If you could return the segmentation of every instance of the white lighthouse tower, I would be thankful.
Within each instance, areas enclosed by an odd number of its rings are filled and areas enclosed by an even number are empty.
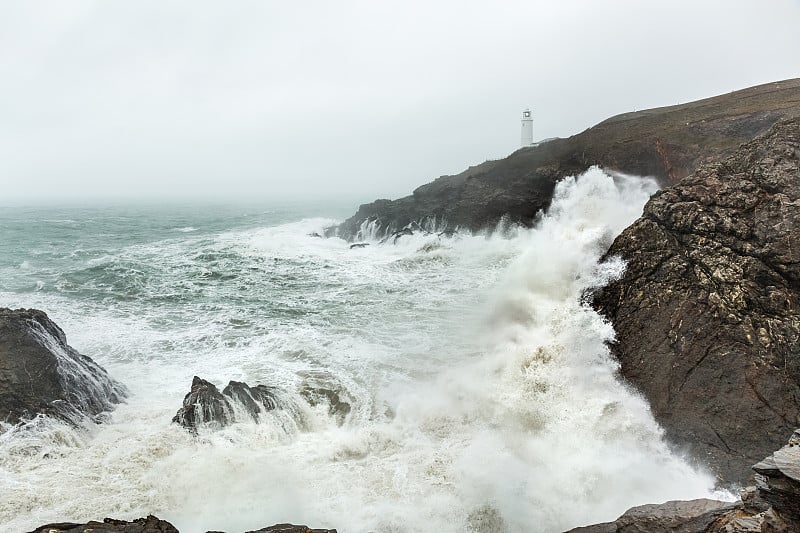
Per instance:
[[[533,145],[533,121],[532,114],[529,108],[527,108],[522,112],[521,127],[521,143],[522,147],[525,147]]]

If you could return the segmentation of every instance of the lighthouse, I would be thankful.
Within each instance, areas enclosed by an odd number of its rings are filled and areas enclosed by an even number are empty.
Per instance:
[[[521,143],[522,147],[525,147],[533,145],[533,121],[532,114],[529,108],[527,108],[522,112],[521,127]]]

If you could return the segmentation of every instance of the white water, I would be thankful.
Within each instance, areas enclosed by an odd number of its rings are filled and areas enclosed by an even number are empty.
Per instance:
[[[109,423],[79,431],[40,420],[36,429],[0,434],[0,523],[3,531],[24,531],[49,521],[139,517],[152,512],[186,532],[220,529],[232,532],[288,521],[347,532],[464,531],[488,532],[557,531],[614,518],[632,505],[711,496],[713,480],[668,451],[644,401],[618,382],[604,342],[614,336],[611,327],[579,300],[583,291],[621,273],[619,260],[598,267],[597,261],[616,234],[633,221],[656,186],[648,180],[610,177],[595,169],[578,179],[561,182],[550,210],[534,230],[521,230],[510,238],[411,236],[389,245],[350,250],[341,240],[307,237],[328,222],[319,220],[217,235],[210,241],[171,240],[125,248],[114,261],[156,261],[165,273],[192,268],[187,259],[197,247],[235,256],[235,264],[252,263],[253,278],[240,274],[241,292],[225,293],[221,303],[190,299],[173,313],[143,302],[149,294],[197,292],[201,285],[137,281],[138,300],[79,305],[68,296],[0,293],[6,306],[44,307],[65,331],[72,346],[92,356],[132,390],[132,398],[114,412]],[[271,424],[242,423],[195,437],[170,422],[195,374],[222,385],[230,379],[281,386],[291,394],[308,377],[344,387],[354,409],[340,428],[323,408],[307,407],[301,415],[276,414]],[[212,276],[198,270],[197,279]]]

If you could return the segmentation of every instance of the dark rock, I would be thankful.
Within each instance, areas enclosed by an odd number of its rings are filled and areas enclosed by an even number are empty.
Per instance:
[[[686,501],[672,501],[657,505],[646,505],[635,507],[627,511],[614,522],[599,524],[572,529],[567,533],[644,533],[705,532],[720,517],[737,508],[739,504],[706,499]]]
[[[106,518],[102,522],[92,521],[84,524],[72,523],[56,523],[42,526],[29,533],[178,533],[177,529],[169,523],[151,515],[145,518],[140,518],[129,522],[121,520]]]
[[[359,248],[363,248],[369,246],[369,243],[355,243],[350,245],[350,249]]]
[[[65,333],[41,311],[30,309],[15,310],[0,308],[0,421],[13,424],[33,418],[38,414],[48,415],[76,424],[86,417],[95,417],[114,408],[127,394],[125,387],[110,377],[107,372],[90,358],[79,353],[67,344]]]
[[[308,236],[318,238],[322,238],[323,236],[317,232],[312,232],[308,234]]]
[[[172,421],[192,430],[204,425],[208,425],[212,427],[223,427],[237,421],[237,411],[244,411],[253,421],[258,421],[261,415],[278,407],[278,401],[275,389],[262,385],[251,387],[245,383],[232,381],[220,392],[216,386],[207,381],[195,376],[193,380],[190,392],[184,398],[183,405],[177,412]]]
[[[187,428],[194,429],[203,424],[212,424],[220,426],[227,426],[233,419],[233,412],[228,399],[220,393],[216,386],[194,375],[190,392],[184,397],[183,407],[179,409],[172,421],[178,423]]]
[[[110,518],[104,518],[103,522],[91,521],[85,524],[73,523],[55,523],[42,526],[29,533],[180,533],[172,524],[151,515],[145,518],[140,518],[129,522]],[[277,524],[262,529],[246,532],[250,533],[337,533],[335,529],[313,529],[303,525]],[[224,533],[210,531],[206,533]]]
[[[613,322],[618,337],[611,349],[621,363],[621,375],[643,393],[670,440],[684,447],[726,482],[746,483],[752,464],[781,445],[800,420],[800,187],[800,119],[778,123],[769,133],[742,146],[737,153],[722,163],[704,166],[678,184],[655,194],[645,207],[643,216],[616,238],[606,256],[620,256],[628,262],[624,275],[594,295],[593,306]]]
[[[378,226],[378,233],[385,236],[416,222],[427,221],[429,228],[437,232],[459,228],[474,231],[493,227],[505,216],[510,223],[530,226],[538,212],[549,205],[556,182],[565,176],[580,174],[593,165],[630,174],[656,177],[663,186],[673,184],[691,173],[703,162],[718,161],[733,153],[739,145],[766,131],[779,120],[800,116],[800,78],[754,87],[691,103],[618,115],[567,139],[554,139],[534,147],[520,149],[504,159],[482,163],[454,176],[443,176],[414,190],[412,194],[394,201],[383,199],[360,206],[356,214],[341,224],[337,231],[339,236],[350,241],[363,239],[361,225],[368,221]],[[334,232],[326,230],[326,237]]]
[[[337,533],[337,529],[312,529],[303,525],[281,524],[276,525],[261,529],[247,532],[245,533]]]
[[[768,531],[800,531],[800,430],[796,430],[788,444],[752,467],[755,471],[759,497],[772,507],[772,512],[767,515]]]

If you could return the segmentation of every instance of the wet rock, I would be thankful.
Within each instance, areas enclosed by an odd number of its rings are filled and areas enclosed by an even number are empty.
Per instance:
[[[245,412],[253,421],[258,421],[261,415],[276,408],[278,403],[275,389],[262,385],[251,387],[245,383],[232,381],[220,392],[216,386],[205,380],[194,376],[190,392],[184,398],[183,405],[177,412],[172,421],[192,430],[204,425],[217,428],[226,426],[237,421],[237,412]]]
[[[247,532],[245,533],[337,533],[337,529],[313,529],[303,525],[283,524],[278,524],[276,525],[261,529]]]
[[[102,413],[109,411],[126,397],[127,391],[123,385],[112,379],[104,369],[90,358],[79,353],[68,345],[64,332],[42,311],[31,309],[21,309],[15,310],[0,308],[0,422],[12,424],[31,419],[39,414],[55,417],[76,424],[87,416],[99,421]]]
[[[767,526],[764,531],[800,531],[800,430],[796,430],[788,444],[752,467],[755,471],[759,497],[773,508],[766,518]]]
[[[301,387],[300,394],[311,406],[315,406],[323,404],[328,406],[328,413],[336,419],[338,424],[342,425],[351,410],[351,406],[349,402],[344,399],[344,391],[340,389],[336,390],[322,387],[315,387],[306,383]]]
[[[130,521],[118,520],[106,517],[102,522],[92,521],[83,524],[77,523],[55,523],[42,526],[29,533],[180,533],[172,524],[151,515],[145,518],[141,518]],[[283,524],[278,524],[245,533],[337,533],[336,529],[313,529],[303,525]],[[225,532],[210,531],[206,533],[223,533]]]
[[[327,235],[335,234],[349,241],[363,239],[362,225],[371,220],[374,234],[386,236],[417,221],[435,220],[437,231],[461,228],[471,231],[492,229],[505,217],[510,223],[531,226],[538,212],[549,206],[555,185],[562,177],[579,174],[596,165],[608,170],[643,176],[654,176],[663,186],[674,184],[697,169],[701,163],[722,160],[733,153],[741,143],[752,140],[780,120],[800,116],[800,78],[755,87],[690,103],[618,115],[569,138],[551,140],[534,147],[523,148],[503,159],[481,163],[453,176],[443,176],[414,190],[409,196],[395,200],[382,199],[360,206],[356,213]]]
[[[145,518],[141,518],[131,521],[118,520],[110,518],[105,518],[102,522],[92,521],[84,524],[74,523],[55,523],[42,526],[29,533],[178,533],[178,530],[168,522],[151,515]]]
[[[350,249],[360,248],[364,248],[370,245],[369,243],[355,243],[350,245]]]
[[[723,482],[747,483],[751,465],[781,445],[800,421],[800,205],[800,159],[795,155],[800,147],[800,119],[778,123],[767,134],[742,146],[735,155],[721,163],[704,166],[681,182],[654,195],[644,209],[643,216],[616,238],[606,256],[621,256],[628,264],[623,276],[594,295],[593,306],[612,321],[618,338],[611,348],[621,365],[621,375],[645,395],[658,422],[665,428],[667,437],[710,467]]]
[[[627,511],[614,522],[599,524],[572,529],[567,533],[650,533],[703,532],[708,531],[712,524],[720,517],[737,508],[738,504],[705,499],[686,501],[672,501],[656,505],[646,505],[635,507]]]

